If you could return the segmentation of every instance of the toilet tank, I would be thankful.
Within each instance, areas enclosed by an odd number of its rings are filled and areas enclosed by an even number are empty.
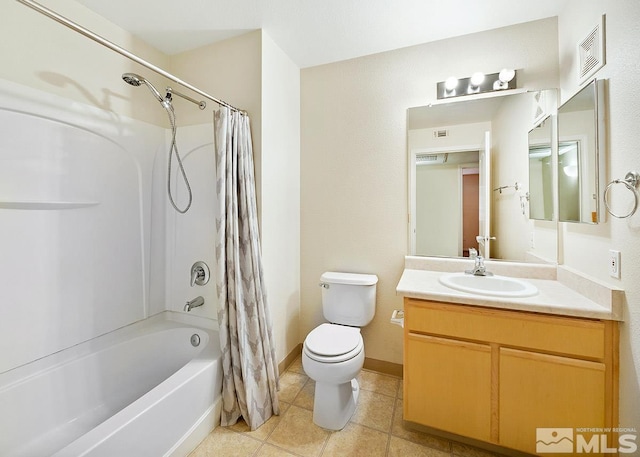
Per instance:
[[[335,272],[324,272],[321,277],[323,313],[325,318],[332,323],[352,326],[363,327],[370,323],[374,316],[375,312],[376,288],[378,279],[377,275]]]

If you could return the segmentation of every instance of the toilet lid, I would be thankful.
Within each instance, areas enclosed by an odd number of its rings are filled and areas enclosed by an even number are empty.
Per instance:
[[[320,325],[309,333],[305,340],[305,345],[308,350],[318,355],[328,357],[334,357],[346,354],[352,351],[361,343],[362,339],[359,328],[326,323]]]

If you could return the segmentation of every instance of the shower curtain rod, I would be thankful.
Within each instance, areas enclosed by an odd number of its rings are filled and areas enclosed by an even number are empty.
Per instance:
[[[194,86],[182,80],[151,63],[141,58],[125,49],[102,37],[46,7],[32,0],[15,0],[20,3],[35,10],[40,13],[100,44],[155,72],[176,83],[181,85],[218,104],[247,116],[246,112],[210,95]]]

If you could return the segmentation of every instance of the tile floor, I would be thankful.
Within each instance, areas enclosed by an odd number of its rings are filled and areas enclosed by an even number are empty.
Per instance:
[[[281,414],[270,419],[258,429],[252,432],[242,420],[232,427],[217,427],[188,457],[250,457],[287,456],[314,457],[319,456],[410,457],[493,457],[498,455],[489,452],[434,436],[405,429],[402,424],[402,386],[399,378],[365,370],[361,371],[358,379],[361,389],[357,409],[347,426],[342,431],[332,432],[313,425],[312,417],[314,390],[314,381],[309,379],[303,371],[301,360],[297,359],[281,376],[279,394]]]

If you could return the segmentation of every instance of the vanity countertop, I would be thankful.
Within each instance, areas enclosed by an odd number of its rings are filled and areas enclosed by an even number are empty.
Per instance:
[[[567,316],[622,321],[622,313],[623,291],[598,284],[584,284],[591,281],[573,278],[573,274],[558,271],[558,278],[545,279],[524,277],[523,279],[538,288],[538,295],[523,298],[499,297],[462,292],[452,289],[440,283],[439,278],[452,269],[446,268],[442,271],[415,268],[408,262],[396,289],[397,293],[406,297],[452,303],[481,306],[485,307],[543,313]],[[594,293],[588,296],[578,293],[576,289]],[[598,301],[588,298],[595,296]]]

